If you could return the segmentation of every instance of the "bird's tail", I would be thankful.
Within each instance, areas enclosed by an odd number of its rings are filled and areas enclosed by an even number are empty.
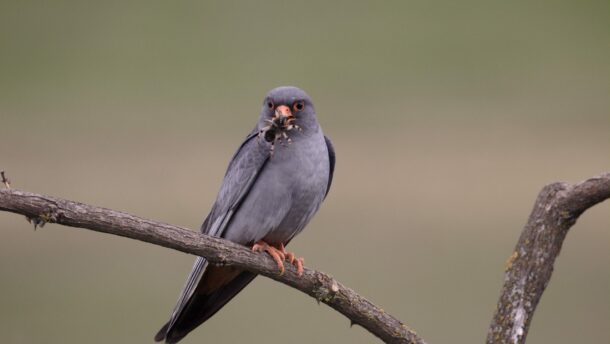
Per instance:
[[[225,285],[211,292],[206,289],[215,284],[214,275],[218,274],[217,270],[224,269],[222,268],[210,269],[216,272],[206,271],[196,290],[192,295],[185,306],[180,310],[175,319],[170,319],[158,332],[154,338],[157,342],[165,340],[166,344],[171,344],[176,343],[186,336],[191,331],[211,317],[219,310],[257,276],[249,272],[240,272]]]
[[[158,332],[153,339],[157,342],[164,341],[162,340],[166,339],[167,332],[170,322],[168,321]]]

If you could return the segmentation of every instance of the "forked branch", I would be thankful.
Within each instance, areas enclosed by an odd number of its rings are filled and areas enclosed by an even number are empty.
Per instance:
[[[515,344],[524,343],[537,305],[552,275],[555,259],[559,254],[564,240],[569,230],[584,211],[598,203],[610,198],[610,173],[606,173],[573,185],[565,183],[555,183],[545,186],[539,194],[533,209],[514,250],[506,265],[505,280],[493,319],[488,331],[487,343],[508,343]]]
[[[277,265],[267,255],[253,253],[247,248],[222,239],[211,237],[179,227],[144,219],[125,213],[66,200],[10,189],[0,190],[0,210],[22,214],[39,225],[49,222],[122,236],[205,257],[214,264],[236,266],[268,277],[300,290],[344,314],[352,323],[360,325],[387,343],[425,343],[423,339],[401,322],[325,273],[307,269],[299,279],[293,266],[288,265],[285,274],[278,275]],[[584,211],[598,203],[610,198],[610,172],[577,184],[555,183],[545,186],[539,194],[528,221],[507,264],[505,280],[494,316],[488,332],[487,343],[525,343],[530,324],[537,305],[550,279],[555,261],[568,231]]]

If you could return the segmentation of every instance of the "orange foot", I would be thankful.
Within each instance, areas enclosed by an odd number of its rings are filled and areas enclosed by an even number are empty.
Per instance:
[[[280,250],[285,256],[286,260],[297,268],[297,276],[300,277],[302,276],[304,269],[304,258],[300,257],[297,257],[293,252],[289,252],[285,250],[284,244],[280,244]]]
[[[304,270],[303,265],[305,259],[296,257],[294,253],[286,251],[284,245],[280,244],[279,248],[277,248],[268,244],[262,240],[261,240],[253,244],[252,251],[257,252],[267,252],[274,260],[278,266],[281,276],[285,271],[284,260],[286,260],[297,268],[297,276],[300,277],[302,276]]]

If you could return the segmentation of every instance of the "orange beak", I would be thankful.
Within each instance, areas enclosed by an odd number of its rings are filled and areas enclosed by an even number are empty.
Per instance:
[[[289,118],[293,116],[291,111],[289,107],[285,105],[281,105],[276,108],[276,115],[278,115],[280,117]]]

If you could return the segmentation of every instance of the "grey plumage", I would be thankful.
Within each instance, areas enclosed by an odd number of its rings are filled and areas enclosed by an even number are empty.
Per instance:
[[[243,245],[251,246],[260,240],[275,246],[287,243],[303,229],[318,209],[330,189],[335,163],[334,149],[329,139],[325,137],[317,121],[314,107],[308,95],[297,87],[279,87],[269,92],[264,100],[259,120],[256,126],[237,150],[230,162],[216,200],[201,228],[202,233],[224,238]],[[257,276],[247,271],[211,266],[204,258],[198,257],[170,319],[155,336],[155,340],[175,343],[214,314]],[[293,110],[295,128],[289,131],[282,142],[268,142],[261,133],[269,124],[279,106],[286,106]]]

